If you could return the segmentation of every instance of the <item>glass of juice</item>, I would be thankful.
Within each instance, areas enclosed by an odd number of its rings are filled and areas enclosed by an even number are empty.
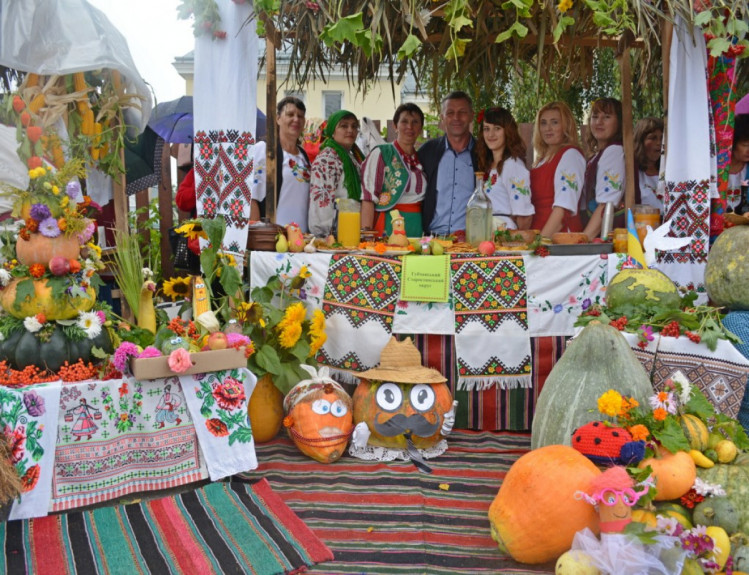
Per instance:
[[[633,218],[640,242],[642,244],[647,234],[647,226],[649,225],[654,229],[660,225],[661,221],[661,216],[660,209],[654,206],[638,204],[633,207]]]
[[[349,248],[357,248],[360,242],[361,223],[360,206],[360,202],[349,198],[337,199],[338,214],[337,223],[337,242],[343,246]]]

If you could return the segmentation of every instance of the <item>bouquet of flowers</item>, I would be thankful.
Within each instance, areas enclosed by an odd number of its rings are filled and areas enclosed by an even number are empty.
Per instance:
[[[267,285],[252,290],[251,301],[239,303],[235,309],[236,318],[241,325],[242,332],[250,337],[257,352],[249,358],[248,367],[259,377],[271,373],[275,385],[285,394],[299,381],[308,378],[309,374],[299,367],[303,364],[314,365],[314,357],[326,340],[324,314],[317,308],[310,317],[299,295],[310,273],[306,266],[302,266],[294,275],[274,276],[270,278]]]

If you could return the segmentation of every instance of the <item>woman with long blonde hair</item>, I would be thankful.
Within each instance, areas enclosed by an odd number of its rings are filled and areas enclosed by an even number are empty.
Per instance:
[[[533,144],[536,155],[534,166],[530,173],[532,195],[531,197],[535,212],[531,225],[531,229],[540,229],[543,237],[550,237],[557,232],[581,232],[583,228],[577,213],[579,199],[585,172],[585,159],[578,145],[577,126],[571,111],[565,103],[557,101],[545,105],[538,111],[534,127]]]

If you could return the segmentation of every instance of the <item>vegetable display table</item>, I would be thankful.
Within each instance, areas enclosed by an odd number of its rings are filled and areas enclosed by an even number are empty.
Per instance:
[[[247,402],[255,384],[255,377],[244,368],[195,375],[138,381],[133,378],[65,383],[59,381],[22,388],[0,388],[0,426],[12,430],[14,463],[21,473],[26,490],[12,510],[11,519],[30,518],[101,502],[136,492],[165,489],[208,478],[212,480],[255,468],[257,464],[247,412]]]
[[[304,265],[310,274],[300,294],[310,309],[319,308],[325,313],[327,340],[316,358],[344,382],[355,383],[355,373],[374,367],[391,334],[413,335],[426,365],[446,374],[454,397],[459,401],[456,423],[457,428],[530,430],[535,402],[547,374],[564,349],[564,338],[574,335],[574,320],[589,306],[602,301],[608,274],[608,261],[597,255],[541,258],[536,256],[478,257],[456,254],[450,257],[451,296],[447,303],[405,302],[400,299],[401,257],[347,254],[251,252],[250,265],[250,287],[264,286],[275,275],[295,276]]]

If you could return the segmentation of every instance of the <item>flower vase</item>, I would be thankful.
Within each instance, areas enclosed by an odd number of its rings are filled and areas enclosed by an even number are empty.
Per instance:
[[[48,267],[50,260],[54,257],[60,256],[69,259],[78,259],[80,252],[80,245],[78,239],[74,236],[67,237],[63,235],[54,238],[50,238],[38,233],[32,233],[27,241],[22,238],[18,239],[16,245],[16,253],[18,261],[22,264],[29,266],[33,264],[41,264]]]
[[[283,395],[274,384],[270,373],[259,378],[250,399],[248,409],[249,417],[255,443],[262,443],[267,442],[274,438],[280,431],[284,416],[283,405]]]

